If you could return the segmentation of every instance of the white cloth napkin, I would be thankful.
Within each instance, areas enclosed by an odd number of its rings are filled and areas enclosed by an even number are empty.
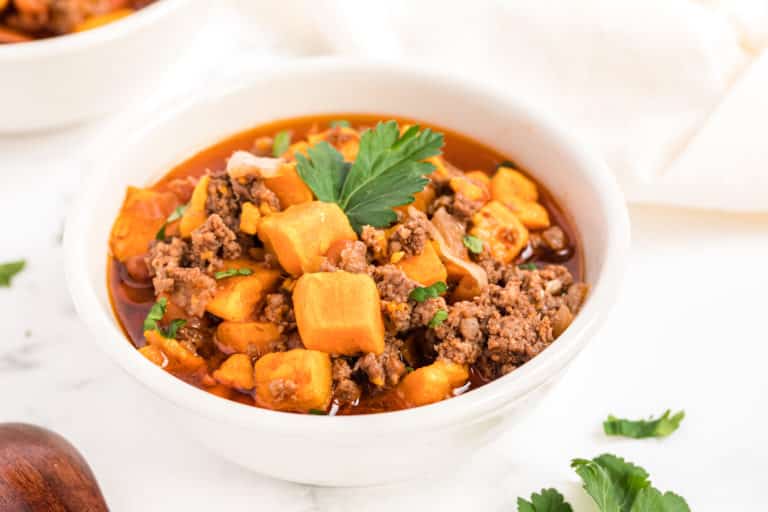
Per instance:
[[[765,127],[768,122],[768,54],[762,50],[768,45],[768,1],[764,0],[521,0],[477,0],[470,2],[451,0],[390,0],[383,2],[356,0],[285,0],[278,3],[235,0],[243,17],[292,47],[305,54],[331,53],[401,60],[414,60],[499,84],[551,111],[587,142],[596,146],[617,175],[630,200],[733,210],[768,210],[768,144]]]

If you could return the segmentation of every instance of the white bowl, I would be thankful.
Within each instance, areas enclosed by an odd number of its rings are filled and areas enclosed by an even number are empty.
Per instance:
[[[17,133],[58,127],[89,119],[119,108],[149,91],[178,56],[179,51],[194,32],[194,28],[201,20],[203,9],[199,0],[160,0],[125,18],[93,30],[30,42],[0,45],[0,133]]]
[[[628,217],[621,192],[610,172],[585,146],[519,100],[462,79],[396,65],[329,60],[298,62],[240,77],[234,87],[194,99],[179,108],[127,120],[105,137],[84,189],[68,221],[65,238],[68,282],[78,311],[93,333],[95,342],[162,401],[161,408],[205,446],[227,458],[260,473],[283,479],[322,485],[371,485],[406,479],[439,468],[450,468],[506,429],[512,420],[521,418],[591,338],[608,315],[617,295],[629,241]],[[572,216],[581,236],[591,293],[581,312],[563,335],[539,356],[510,374],[469,393],[432,405],[403,411],[352,417],[325,417],[274,412],[227,401],[183,383],[146,360],[125,338],[112,314],[106,287],[107,240],[127,185],[150,184],[181,160],[229,135],[275,119],[317,113],[347,113],[352,112],[391,114],[421,119],[463,133],[496,148],[530,170]]]

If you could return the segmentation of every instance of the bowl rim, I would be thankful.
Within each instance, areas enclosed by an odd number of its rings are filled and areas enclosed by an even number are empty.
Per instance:
[[[25,42],[0,45],[0,62],[23,60],[27,58],[35,58],[52,56],[71,51],[75,51],[92,46],[96,46],[129,35],[145,26],[150,25],[172,13],[177,9],[194,0],[159,0],[123,18],[110,23],[105,26],[81,32],[71,33]]]
[[[70,292],[80,317],[88,326],[92,337],[105,352],[138,381],[174,404],[215,421],[222,421],[242,427],[294,435],[330,436],[364,434],[369,437],[420,430],[443,430],[460,423],[479,421],[504,406],[522,399],[532,391],[553,379],[591,339],[606,318],[618,295],[630,240],[629,218],[623,195],[614,176],[603,162],[575,137],[562,128],[546,113],[501,89],[485,83],[412,64],[342,58],[314,58],[286,62],[238,79],[198,94],[190,93],[186,100],[176,102],[161,113],[155,123],[142,126],[134,121],[133,128],[145,137],[160,123],[171,120],[189,110],[215,104],[215,98],[232,94],[278,76],[295,73],[378,73],[406,75],[437,87],[455,87],[468,93],[483,95],[504,107],[512,118],[523,119],[542,130],[551,145],[565,149],[590,182],[600,200],[596,206],[607,220],[606,247],[601,272],[594,276],[589,299],[568,329],[546,350],[516,370],[473,391],[437,403],[405,410],[354,416],[320,416],[272,411],[220,398],[190,385],[148,362],[127,340],[110,312],[104,313],[95,289],[90,286],[92,272],[87,266],[86,230],[90,223],[90,198],[109,182],[109,173],[99,173],[98,177],[85,182],[68,215],[64,239],[66,277]],[[118,119],[112,126],[129,126],[132,115],[126,114],[122,120]],[[108,159],[108,143],[107,148],[92,160]],[[108,132],[104,134],[105,141],[113,141]],[[98,282],[106,282],[106,276],[100,276]]]

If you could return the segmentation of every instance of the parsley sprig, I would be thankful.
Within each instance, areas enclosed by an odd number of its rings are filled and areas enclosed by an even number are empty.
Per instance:
[[[428,327],[435,328],[442,324],[448,317],[448,313],[445,309],[440,309],[433,315],[432,319],[428,322]]]
[[[166,229],[169,224],[178,220],[182,217],[186,210],[188,205],[184,204],[177,207],[173,210],[156,234],[155,239],[159,241],[164,241],[166,238]]]
[[[482,253],[483,249],[483,244],[482,240],[472,235],[465,235],[463,238],[463,244],[468,250],[474,254],[478,254]]]
[[[12,278],[26,267],[26,260],[18,260],[0,264],[0,287],[10,287]]]
[[[162,320],[166,312],[167,306],[167,298],[162,297],[153,304],[144,320],[143,327],[143,331],[150,331],[155,330],[165,337],[175,339],[178,331],[182,327],[188,322],[184,319],[175,319],[171,321],[168,327],[164,329],[158,325],[158,322]]]
[[[365,131],[361,136],[358,154],[354,164],[348,165],[338,151],[326,142],[321,142],[308,149],[308,157],[297,154],[297,170],[300,176],[321,201],[337,203],[346,214],[353,228],[359,232],[365,224],[377,227],[386,227],[398,219],[392,208],[413,202],[415,193],[420,192],[428,182],[426,176],[432,173],[436,167],[422,160],[439,154],[444,140],[443,135],[415,125],[408,128],[401,136],[397,121],[388,121],[377,125],[374,129]]]
[[[445,293],[447,289],[446,283],[442,281],[438,281],[427,287],[417,287],[412,290],[409,295],[409,299],[419,303],[421,303],[431,298],[436,298]]]
[[[603,424],[604,431],[606,435],[620,436],[634,438],[665,437],[677,430],[685,415],[683,410],[671,416],[671,410],[666,410],[659,419],[639,420],[634,421],[626,419],[617,418],[611,415],[608,418]]]
[[[565,500],[562,494],[553,488],[543,489],[538,493],[532,493],[530,502],[520,497],[517,500],[518,512],[573,512],[571,505]]]
[[[282,130],[276,134],[273,142],[273,157],[278,158],[284,154],[290,148],[291,140],[291,132],[286,130]]]
[[[214,274],[215,279],[220,280],[228,277],[239,276],[247,276],[253,274],[253,270],[249,268],[239,268],[235,269],[230,269],[219,271]]]

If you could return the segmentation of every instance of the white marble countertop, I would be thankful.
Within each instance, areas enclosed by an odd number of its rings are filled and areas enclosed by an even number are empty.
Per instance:
[[[0,262],[25,257],[29,265],[8,290],[0,288],[0,421],[24,421],[46,426],[66,436],[89,460],[113,511],[209,510],[213,505],[227,510],[344,511],[408,509],[513,511],[516,498],[551,485],[563,490],[578,512],[592,510],[568,464],[572,457],[593,457],[608,450],[646,467],[656,487],[680,493],[696,511],[753,510],[768,482],[768,395],[768,336],[761,320],[766,315],[768,215],[740,215],[647,207],[632,207],[633,243],[624,292],[608,324],[537,410],[526,420],[470,461],[458,461],[450,473],[389,487],[370,489],[327,489],[280,482],[250,473],[211,455],[158,420],[146,400],[146,391],[97,350],[75,312],[64,282],[61,237],[66,210],[77,189],[80,170],[79,150],[99,131],[100,121],[66,130],[28,136],[0,137]],[[601,421],[610,413],[632,417],[661,413],[666,408],[685,409],[687,416],[680,430],[665,440],[610,440],[601,433]]]

